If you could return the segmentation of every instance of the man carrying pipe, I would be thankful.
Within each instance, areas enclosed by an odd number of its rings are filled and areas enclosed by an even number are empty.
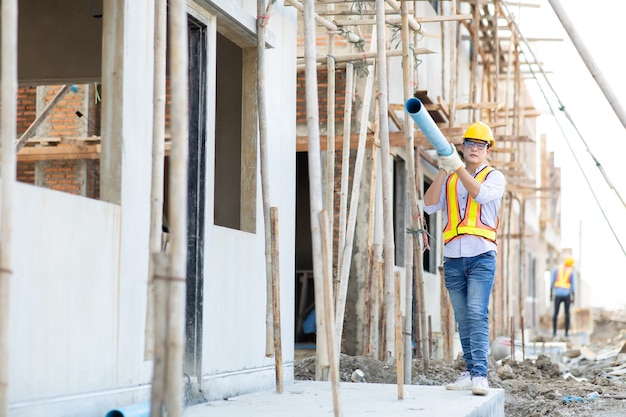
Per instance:
[[[439,171],[424,196],[424,211],[429,214],[442,210],[444,229],[444,279],[451,301],[458,328],[466,369],[456,381],[445,386],[450,390],[471,390],[474,395],[487,395],[489,391],[487,358],[490,344],[489,311],[489,302],[496,269],[496,233],[500,203],[504,193],[505,179],[502,173],[487,165],[486,160],[495,142],[491,128],[485,123],[477,122],[470,125],[463,135],[464,141],[461,147],[464,163],[452,145],[447,145],[453,149],[448,156],[439,153]]]

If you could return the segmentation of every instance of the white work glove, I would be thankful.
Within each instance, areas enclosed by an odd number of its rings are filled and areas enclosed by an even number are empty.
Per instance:
[[[445,170],[449,174],[450,174],[465,166],[453,145],[450,145],[453,151],[451,155],[445,156],[439,155],[439,168]]]

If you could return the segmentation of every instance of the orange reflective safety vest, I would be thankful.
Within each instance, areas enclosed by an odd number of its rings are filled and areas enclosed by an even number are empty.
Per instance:
[[[446,198],[446,202],[448,221],[443,232],[444,242],[447,243],[458,236],[463,235],[472,235],[479,236],[494,242],[496,241],[496,231],[498,220],[496,217],[496,227],[492,227],[481,222],[481,205],[475,202],[475,201],[468,192],[466,207],[463,218],[461,218],[457,192],[458,174],[454,173],[448,177],[446,185],[447,189]],[[473,177],[482,184],[493,169],[492,167],[487,166]]]
[[[572,274],[573,268],[565,265],[559,265],[556,278],[554,285],[555,288],[559,288],[570,289],[571,287],[571,280],[570,278]]]

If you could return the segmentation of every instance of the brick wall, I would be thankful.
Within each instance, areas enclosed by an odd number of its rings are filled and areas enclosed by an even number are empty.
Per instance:
[[[23,162],[17,162],[17,181],[75,194],[82,194],[91,198],[99,198],[100,165],[98,160],[53,160],[55,161]],[[100,105],[96,98],[96,89],[100,87],[90,83],[89,85],[77,85],[77,91],[70,91],[61,99],[48,117],[42,135],[48,137],[82,137],[100,134]],[[36,119],[37,111],[37,86],[23,86],[18,89],[17,106],[17,131],[20,136],[32,123]],[[39,103],[39,109],[43,109],[48,102],[57,94],[61,86],[49,86],[43,102]],[[82,117],[77,116],[76,111],[81,112]]]
[[[36,111],[37,107],[36,102],[36,87],[27,86],[25,87],[19,87],[17,95],[17,134],[20,135],[29,127],[36,117]]]
[[[335,119],[336,123],[343,123],[344,118],[345,100],[345,69],[336,69],[335,94]],[[319,114],[319,122],[324,125],[327,123],[328,83],[328,74],[327,70],[318,70],[318,92]],[[306,88],[305,75],[304,71],[299,71],[297,77],[296,120],[297,124],[306,124]]]
[[[35,162],[17,162],[17,181],[30,184],[35,184]]]

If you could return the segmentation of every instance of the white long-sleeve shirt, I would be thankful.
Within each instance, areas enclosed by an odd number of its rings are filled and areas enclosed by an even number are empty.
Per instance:
[[[482,205],[481,214],[482,221],[489,226],[496,227],[496,221],[498,214],[501,200],[503,196],[505,187],[505,179],[503,174],[497,170],[492,170],[481,185],[479,192],[474,200],[478,203]],[[444,245],[444,256],[449,258],[472,257],[492,250],[497,252],[497,247],[496,243],[482,237],[471,235],[461,235],[456,237]],[[439,201],[434,205],[424,205],[423,209],[429,215],[443,209],[443,220],[444,228],[448,221],[446,206],[447,179],[442,184]],[[460,216],[463,219],[467,203],[468,192],[461,181],[457,182],[457,196],[459,204]],[[475,176],[487,165],[484,164],[477,168],[473,175]]]

